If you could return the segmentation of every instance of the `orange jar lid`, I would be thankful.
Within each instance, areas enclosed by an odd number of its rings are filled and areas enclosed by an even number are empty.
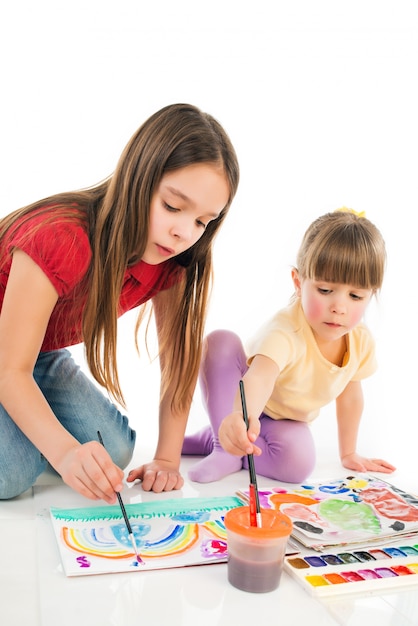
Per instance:
[[[260,508],[262,523],[261,527],[250,526],[250,510],[249,506],[242,506],[229,510],[225,515],[224,521],[226,529],[239,534],[256,538],[273,538],[289,536],[292,529],[292,523],[289,517],[274,509]]]

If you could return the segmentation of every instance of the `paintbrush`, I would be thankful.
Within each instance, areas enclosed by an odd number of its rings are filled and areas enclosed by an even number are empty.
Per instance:
[[[121,496],[119,492],[116,493],[118,500],[127,529],[129,538],[131,541],[138,563],[144,563],[144,562],[139,555],[134,535],[127,514],[126,509]],[[100,431],[97,431],[99,441],[103,447],[105,447]]]
[[[249,492],[250,506],[250,524],[253,526],[262,527],[262,521],[257,483],[257,479],[255,470],[253,454],[252,453],[247,455],[248,461],[250,480]],[[248,431],[249,425],[243,379],[239,381],[241,400],[244,421]]]

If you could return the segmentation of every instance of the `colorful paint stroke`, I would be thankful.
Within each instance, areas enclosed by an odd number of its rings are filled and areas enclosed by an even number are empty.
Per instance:
[[[293,485],[291,489],[287,487],[259,489],[260,506],[278,509],[289,516],[293,523],[292,537],[306,547],[321,551],[333,546],[355,544],[362,544],[389,538],[396,539],[418,535],[418,500],[416,496],[409,494],[378,478],[364,474],[356,474],[333,480]],[[247,492],[238,492],[239,497],[249,498]]]
[[[140,556],[141,562],[137,560],[119,507],[115,505],[72,509],[51,508],[51,518],[64,570],[67,576],[87,575],[175,567],[222,562],[227,560],[226,530],[224,524],[224,516],[227,510],[243,505],[238,497],[214,497],[165,500],[125,505]]]

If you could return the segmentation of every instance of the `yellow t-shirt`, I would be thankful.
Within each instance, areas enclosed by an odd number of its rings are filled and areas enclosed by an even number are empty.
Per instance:
[[[346,335],[348,349],[341,368],[326,359],[320,352],[311,329],[307,322],[298,297],[291,305],[275,314],[258,332],[249,345],[248,356],[249,364],[257,353],[271,358],[278,366],[280,373],[276,381],[273,392],[264,409],[265,414],[274,419],[290,419],[311,422],[318,416],[320,409],[340,395],[350,381],[358,381],[367,377],[374,373],[377,367],[374,340],[368,328],[363,324],[358,325]]]

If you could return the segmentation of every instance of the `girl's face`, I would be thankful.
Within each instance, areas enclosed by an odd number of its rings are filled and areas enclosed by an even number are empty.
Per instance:
[[[301,297],[301,303],[306,318],[317,340],[324,342],[338,340],[356,326],[362,319],[367,306],[373,294],[373,290],[359,288],[351,285],[306,279],[300,279],[296,271],[292,274],[297,294]]]
[[[218,217],[222,210],[228,202],[230,190],[226,176],[222,169],[213,164],[205,163],[199,163],[175,170],[164,175],[151,200],[148,241],[142,260],[151,265],[158,264],[183,252],[195,244],[203,234],[209,222]]]

